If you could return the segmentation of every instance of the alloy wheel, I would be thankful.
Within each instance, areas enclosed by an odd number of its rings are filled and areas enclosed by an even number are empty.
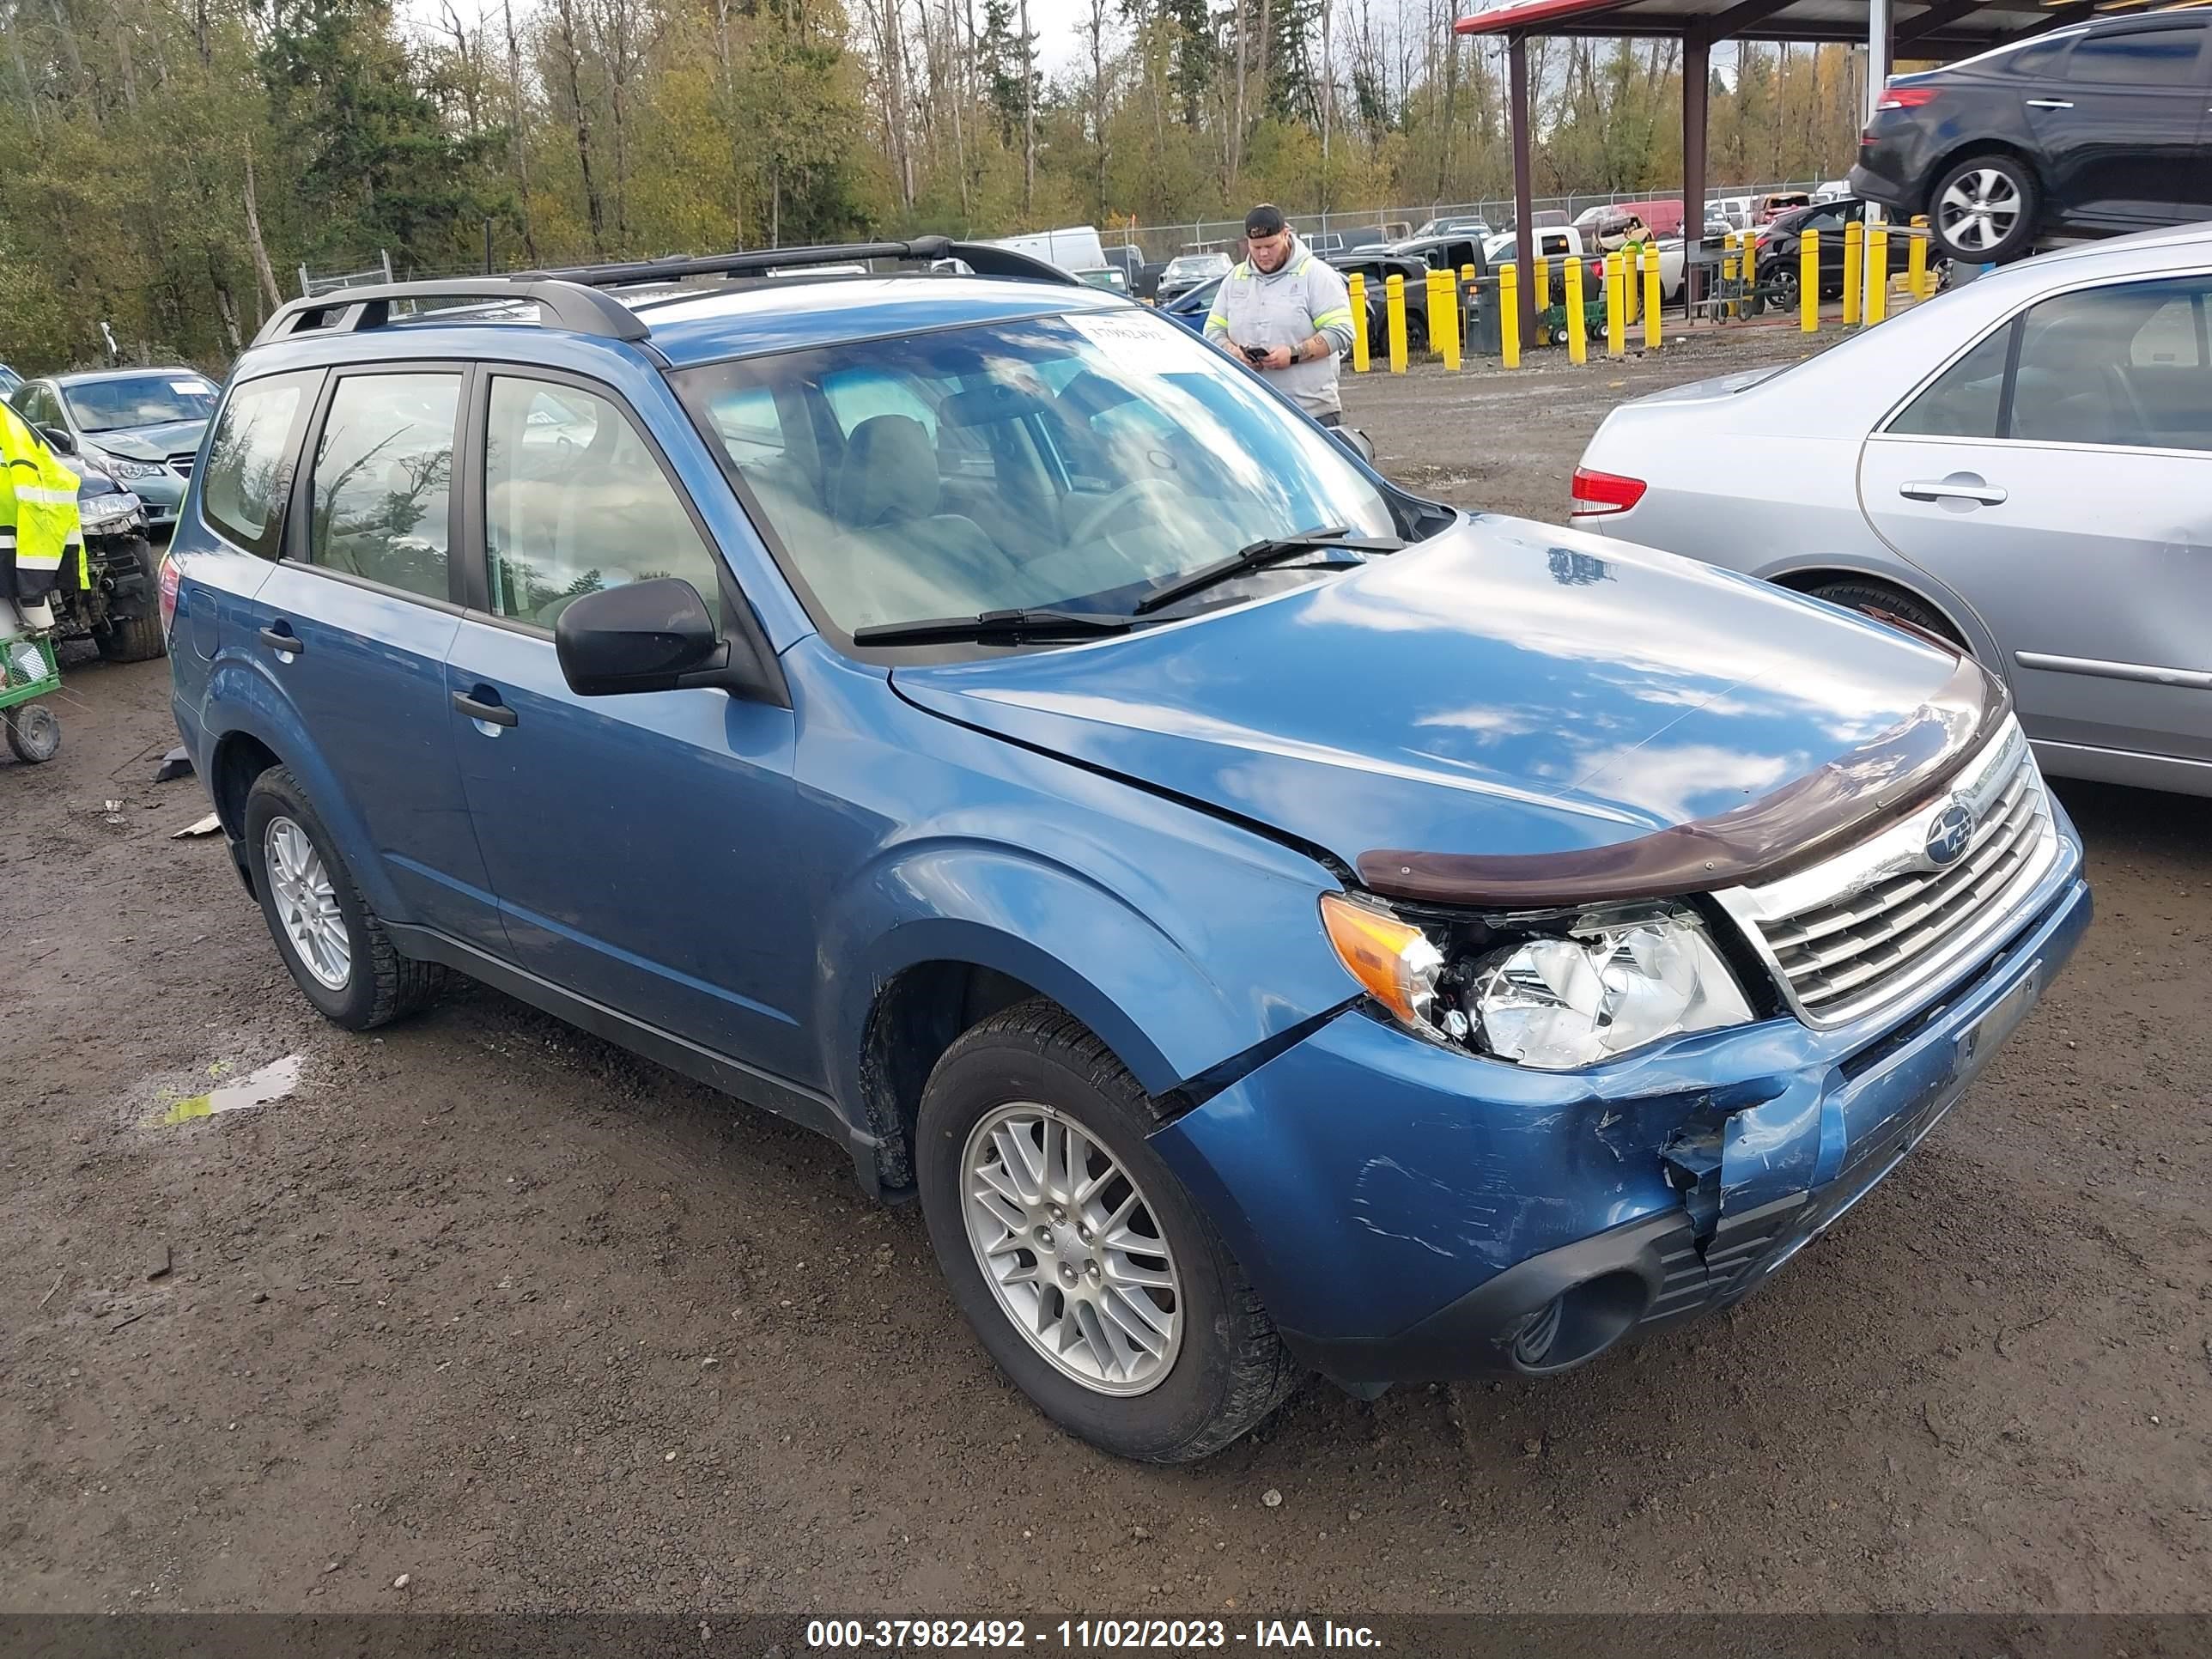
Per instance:
[[[1140,1188],[1103,1143],[1064,1113],[1035,1103],[1016,1102],[987,1113],[969,1133],[962,1157],[963,1220],[976,1261],[1006,1317],[1055,1368],[1095,1392],[1120,1396],[1144,1394],[1164,1381],[1181,1348],[1184,1300],[1178,1270],[1158,1220]]]
[[[302,827],[290,817],[278,816],[270,819],[264,834],[264,859],[280,921],[296,957],[318,983],[334,992],[344,990],[350,977],[350,944],[331,878],[322,858]]]
[[[1981,167],[1962,173],[1944,191],[1939,204],[1940,225],[1946,238],[1956,247],[1984,252],[2001,246],[2013,233],[2025,205],[2017,182],[1996,167]]]

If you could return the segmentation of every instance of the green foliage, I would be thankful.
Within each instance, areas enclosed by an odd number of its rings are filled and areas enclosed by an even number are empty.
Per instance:
[[[299,276],[375,267],[415,275],[477,268],[489,226],[501,268],[929,231],[986,236],[1069,223],[1163,226],[1149,251],[1161,258],[1267,198],[1297,213],[1500,198],[1510,189],[1500,64],[1495,46],[1449,38],[1437,0],[1103,0],[1097,61],[1087,33],[1048,54],[1065,69],[1046,76],[1017,0],[511,0],[408,8],[404,24],[381,0],[0,0],[0,140],[11,163],[0,204],[0,357],[28,372],[102,362],[110,330],[122,354],[222,368]],[[1680,79],[1671,47],[1553,41],[1534,46],[1538,192],[1663,187],[1679,178]],[[1711,177],[1717,183],[1833,174],[1850,153],[1857,99],[1847,53],[1746,48],[1732,81],[1711,88]],[[270,277],[264,284],[247,214],[249,178]]]

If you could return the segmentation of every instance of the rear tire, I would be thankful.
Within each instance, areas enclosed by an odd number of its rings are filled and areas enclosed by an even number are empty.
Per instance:
[[[1892,616],[1944,638],[1963,651],[1968,647],[1956,628],[1929,606],[1901,590],[1875,581],[1850,580],[1824,584],[1807,590],[1810,596],[1884,620]]]
[[[1966,158],[1947,170],[1938,179],[1928,201],[1931,242],[1941,255],[1976,265],[2008,263],[2032,252],[2040,201],[2040,188],[2032,169],[2014,155],[1990,153]]]
[[[442,968],[402,957],[364,900],[324,822],[288,769],[279,767],[262,772],[248,791],[244,814],[244,841],[250,872],[270,930],[289,970],[307,998],[325,1018],[347,1030],[368,1030],[418,1010],[443,983]],[[283,868],[272,872],[272,857]]]
[[[1073,1017],[1042,998],[1004,1010],[964,1033],[936,1065],[924,1092],[915,1133],[919,1194],[933,1245],[954,1297],[993,1359],[1048,1416],[1076,1436],[1118,1455],[1163,1465],[1195,1461],[1222,1449],[1255,1426],[1287,1398],[1301,1376],[1260,1299],[1213,1228],[1146,1139],[1155,1122],[1145,1091],[1101,1042]],[[1164,1314],[1151,1354],[1121,1342],[1123,1371],[1098,1367],[1093,1327],[1105,1338],[1132,1329],[1130,1308],[1148,1322]],[[1051,1150],[1060,1130],[1073,1131],[1058,1165]],[[1121,1290],[1134,1269],[1156,1290]],[[1042,1173],[1007,1160],[1041,1157]],[[1140,1241],[1134,1252],[1112,1245],[1116,1237]],[[1103,1220],[1089,1212],[1091,1205],[1124,1218]],[[1085,1199],[1085,1179],[1103,1182]]]

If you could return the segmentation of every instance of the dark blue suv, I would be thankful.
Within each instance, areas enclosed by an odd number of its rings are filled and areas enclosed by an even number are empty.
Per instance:
[[[1309,1370],[1369,1395],[1395,1381],[1563,1370],[1634,1334],[1743,1297],[1882,1177],[1951,1104],[2066,959],[2090,915],[2077,842],[1990,675],[1930,640],[1660,553],[1427,502],[1396,489],[1247,369],[1145,309],[1005,252],[929,240],[330,294],[284,308],[236,366],[164,572],[178,723],[292,976],[331,1020],[360,1030],[406,1012],[456,970],[843,1142],[870,1192],[918,1199],[954,1297],[995,1359],[1056,1420],[1105,1448],[1157,1462],[1200,1457],[1256,1424]],[[978,275],[775,276],[778,265],[958,258]]]

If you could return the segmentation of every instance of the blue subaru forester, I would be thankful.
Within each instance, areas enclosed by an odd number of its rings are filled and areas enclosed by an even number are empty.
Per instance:
[[[1947,1109],[2061,967],[2090,916],[2078,842],[1990,676],[1929,640],[1668,556],[1413,498],[1238,364],[1146,310],[1008,253],[936,240],[340,292],[279,312],[227,386],[163,574],[178,724],[292,976],[325,1016],[355,1030],[404,1014],[456,970],[845,1143],[868,1190],[919,1200],[952,1295],[994,1358],[1053,1419],[1103,1448],[1163,1462],[1205,1455],[1259,1422],[1308,1370],[1370,1395],[1395,1381],[1563,1370],[1635,1334],[1742,1297],[1882,1177]],[[876,262],[884,274],[775,273],[822,261]]]

